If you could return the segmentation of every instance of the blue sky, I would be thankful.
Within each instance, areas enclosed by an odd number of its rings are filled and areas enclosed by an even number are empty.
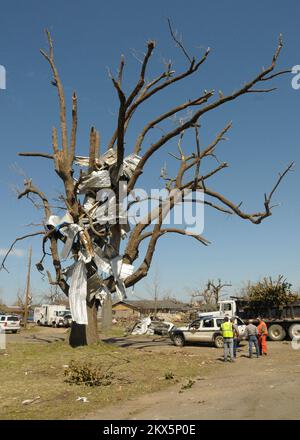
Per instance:
[[[150,79],[162,70],[162,60],[171,58],[177,71],[186,69],[186,61],[169,36],[166,18],[171,17],[175,28],[179,29],[190,52],[199,57],[208,45],[212,50],[207,61],[193,78],[175,86],[143,107],[136,117],[126,140],[129,152],[138,130],[149,120],[174,105],[194,97],[211,88],[228,93],[250,79],[271,61],[279,33],[283,34],[284,46],[278,68],[289,68],[300,63],[299,40],[299,26],[300,4],[296,0],[285,2],[270,0],[248,2],[239,0],[216,1],[192,0],[186,2],[171,0],[146,2],[141,0],[107,2],[94,0],[41,2],[36,0],[1,2],[0,31],[0,65],[6,66],[7,90],[0,90],[0,126],[1,160],[0,187],[1,207],[0,226],[1,230],[0,253],[17,237],[34,229],[24,225],[39,221],[39,214],[27,200],[17,201],[11,185],[22,186],[23,177],[21,170],[51,197],[58,195],[61,188],[49,161],[41,159],[28,159],[17,157],[17,151],[50,151],[51,127],[58,124],[56,89],[50,85],[51,77],[48,66],[38,49],[47,47],[43,31],[46,27],[51,31],[55,46],[56,60],[64,85],[69,108],[73,89],[77,91],[79,110],[78,154],[87,154],[89,127],[94,124],[100,132],[103,146],[109,139],[116,124],[117,99],[107,74],[107,67],[116,72],[121,53],[126,57],[125,80],[126,91],[133,86],[140,64],[133,55],[143,52],[147,39],[155,39],[157,43],[149,71]],[[205,116],[201,122],[201,144],[205,145],[232,119],[233,125],[228,141],[220,146],[219,157],[231,166],[211,181],[211,186],[238,203],[243,199],[244,210],[257,211],[263,207],[263,193],[270,190],[279,172],[293,159],[297,166],[281,185],[273,200],[281,205],[274,210],[274,215],[258,226],[242,220],[206,210],[204,234],[212,243],[208,248],[191,239],[172,235],[160,238],[154,263],[160,275],[162,288],[169,289],[178,297],[187,298],[188,287],[202,286],[208,278],[220,278],[233,284],[231,291],[236,291],[248,280],[257,280],[264,276],[284,274],[297,289],[300,285],[299,268],[299,135],[300,91],[291,87],[291,74],[272,80],[278,90],[271,94],[250,94]],[[7,263],[10,273],[0,272],[0,294],[5,301],[13,302],[19,289],[24,290],[26,271],[26,255],[30,241],[18,244],[19,254],[10,257]],[[175,170],[173,160],[166,153],[177,147],[174,140],[150,161],[148,170],[140,181],[141,187],[160,187],[159,175],[162,164],[167,161],[170,174]],[[34,268],[31,278],[34,292],[47,291],[47,284]],[[40,253],[40,240],[36,237],[32,240],[34,261],[38,261]],[[134,291],[143,297],[145,289],[142,282]],[[155,131],[149,141],[161,135]]]

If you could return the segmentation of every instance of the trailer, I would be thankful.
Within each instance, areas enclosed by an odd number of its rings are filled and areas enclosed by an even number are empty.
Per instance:
[[[70,310],[66,306],[62,305],[53,305],[45,304],[34,308],[33,321],[39,325],[44,326],[48,326],[57,327],[61,326],[64,319],[65,315],[70,315]]]
[[[232,297],[228,300],[219,301],[219,310],[214,312],[209,312],[208,315],[219,316],[238,316],[244,320],[255,319],[259,316],[263,319],[267,326],[269,339],[275,341],[281,341],[288,337],[292,339],[296,338],[300,340],[300,301],[285,305],[278,305],[271,304],[261,301],[250,301],[242,298]],[[199,316],[203,316],[207,313],[199,313]]]

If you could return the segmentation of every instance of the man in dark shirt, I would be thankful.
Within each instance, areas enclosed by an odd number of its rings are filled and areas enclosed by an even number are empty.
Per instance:
[[[258,359],[259,355],[259,349],[257,335],[258,337],[258,332],[257,327],[253,324],[253,320],[249,320],[249,322],[247,326],[246,325],[245,335],[248,339],[249,343],[249,358],[252,358],[252,353],[253,343],[255,346],[256,352],[256,356]]]

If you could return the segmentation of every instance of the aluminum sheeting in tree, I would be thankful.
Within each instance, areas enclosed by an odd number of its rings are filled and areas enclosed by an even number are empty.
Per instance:
[[[76,262],[72,275],[69,292],[69,301],[71,314],[74,321],[79,324],[88,324],[87,309],[86,303],[87,291],[87,272],[85,262],[80,259]]]
[[[88,175],[82,178],[82,181],[79,183],[78,188],[79,193],[84,193],[92,189],[109,188],[110,188],[111,184],[110,175],[108,170],[101,170],[99,171],[94,171]]]

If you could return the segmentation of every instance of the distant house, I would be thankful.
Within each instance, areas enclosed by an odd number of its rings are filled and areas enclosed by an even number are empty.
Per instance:
[[[163,313],[174,314],[182,312],[186,312],[190,311],[190,305],[177,300],[169,299],[163,300],[130,300],[120,301],[113,304],[112,309],[113,315],[115,318],[122,317],[138,317],[142,315],[149,315],[157,313]]]
[[[19,315],[19,316],[24,314],[24,309],[22,307],[16,306],[9,306],[3,305],[1,311],[7,314]]]
[[[133,317],[135,318],[139,318],[141,314],[138,308],[130,303],[123,301],[118,301],[112,305],[112,316],[115,318],[129,318]]]

